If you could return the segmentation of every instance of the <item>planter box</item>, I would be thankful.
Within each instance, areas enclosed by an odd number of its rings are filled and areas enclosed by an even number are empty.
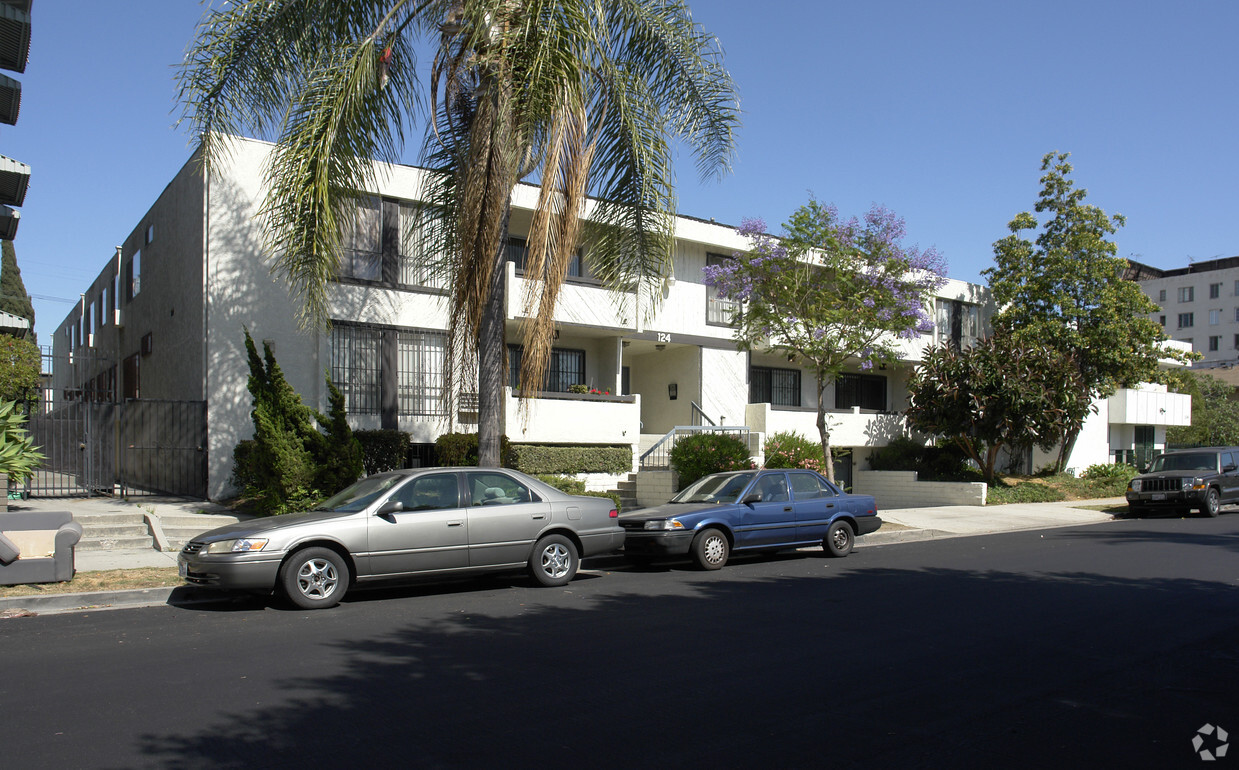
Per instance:
[[[917,471],[855,471],[853,479],[853,492],[873,495],[877,502],[880,516],[881,509],[924,507],[947,505],[966,505],[985,506],[987,486],[984,482],[953,482],[919,481]]]

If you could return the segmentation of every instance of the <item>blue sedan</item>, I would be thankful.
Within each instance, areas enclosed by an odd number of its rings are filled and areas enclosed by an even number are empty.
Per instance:
[[[722,568],[731,553],[776,550],[821,545],[829,556],[843,557],[852,551],[856,536],[875,532],[881,525],[873,496],[846,493],[816,472],[808,470],[764,470],[723,473],[706,476],[687,487],[666,504],[621,514],[620,523],[625,532],[624,551],[631,558],[640,562],[654,557],[690,554],[697,566],[709,570]]]

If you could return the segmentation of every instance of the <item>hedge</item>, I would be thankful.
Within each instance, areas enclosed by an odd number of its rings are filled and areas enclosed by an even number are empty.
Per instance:
[[[632,470],[632,451],[630,446],[561,446],[518,444],[511,447],[511,467],[530,475],[592,473],[625,474]]]
[[[408,433],[396,430],[357,430],[352,433],[362,447],[363,465],[367,475],[405,467],[410,440]]]

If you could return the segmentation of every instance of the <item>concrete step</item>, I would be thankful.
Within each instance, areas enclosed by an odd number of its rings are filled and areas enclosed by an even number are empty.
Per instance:
[[[76,546],[76,550],[91,551],[143,549],[154,549],[154,542],[152,537],[148,534],[144,536],[90,537],[83,537]]]
[[[238,523],[238,517],[230,515],[205,515],[183,514],[170,515],[160,514],[158,518],[165,531],[181,529],[197,529],[197,532],[204,532],[227,524]]]
[[[144,521],[138,524],[127,524],[107,525],[93,524],[89,526],[83,526],[83,538],[105,539],[119,537],[133,537],[150,536],[150,531]]]
[[[145,518],[141,510],[131,513],[81,514],[74,514],[74,519],[86,529],[96,526],[145,525]]]

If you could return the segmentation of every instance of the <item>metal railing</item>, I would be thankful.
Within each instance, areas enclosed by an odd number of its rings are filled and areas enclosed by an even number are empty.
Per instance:
[[[713,426],[690,425],[686,426],[676,426],[648,450],[642,454],[639,460],[639,470],[670,469],[670,453],[678,438],[691,435],[698,435],[708,432],[733,435],[744,443],[752,454],[751,432],[748,426]]]
[[[704,411],[701,406],[694,401],[690,401],[692,412],[692,424],[696,426],[703,426],[707,424],[711,426],[716,426],[716,424]]]

